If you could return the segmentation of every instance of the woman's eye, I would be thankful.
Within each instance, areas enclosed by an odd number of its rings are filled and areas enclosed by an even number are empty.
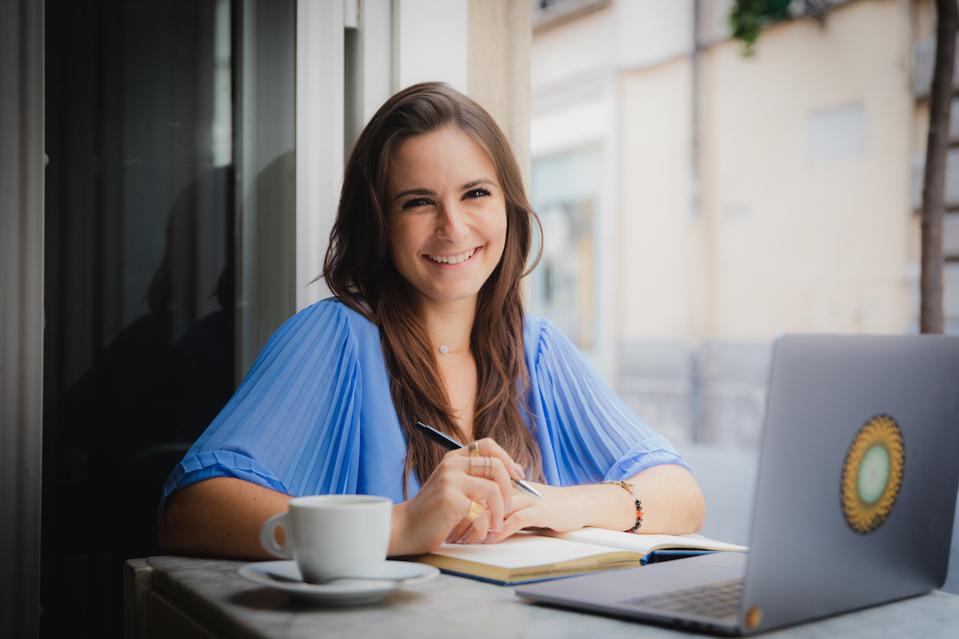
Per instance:
[[[422,206],[429,205],[430,201],[424,198],[416,198],[405,201],[402,206],[402,209],[405,210]]]
[[[478,188],[467,192],[465,197],[473,199],[490,196],[490,192],[486,189],[482,188]]]

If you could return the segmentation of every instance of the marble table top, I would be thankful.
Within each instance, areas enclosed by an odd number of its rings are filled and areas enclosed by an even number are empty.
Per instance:
[[[380,639],[391,637],[478,639],[521,637],[530,639],[672,637],[696,636],[688,633],[605,617],[531,604],[515,596],[514,589],[447,575],[413,587],[389,593],[381,603],[356,607],[331,607],[304,603],[283,592],[258,585],[239,576],[238,569],[245,562],[164,556],[149,558],[151,588],[222,637],[302,638],[323,636]],[[959,631],[959,596],[936,592],[927,595],[770,633],[768,637],[810,638],[815,637],[938,637],[954,639]]]

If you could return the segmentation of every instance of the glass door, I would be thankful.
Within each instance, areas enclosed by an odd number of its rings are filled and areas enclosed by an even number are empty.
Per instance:
[[[46,9],[46,168],[44,415],[44,483],[42,531],[43,635],[121,636],[122,628],[121,572],[124,559],[156,554],[156,504],[164,477],[231,396],[238,379],[269,333],[294,311],[296,2],[288,1],[224,0],[47,0]]]

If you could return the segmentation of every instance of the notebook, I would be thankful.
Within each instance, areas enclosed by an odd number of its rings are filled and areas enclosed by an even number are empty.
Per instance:
[[[669,555],[678,550],[684,555],[716,551],[744,552],[746,547],[707,538],[700,535],[688,535],[634,534],[597,528],[585,528],[565,533],[547,531],[519,533],[497,544],[444,544],[435,552],[415,557],[417,561],[435,566],[444,572],[504,585],[522,584],[608,569],[636,567],[656,560],[660,553]]]

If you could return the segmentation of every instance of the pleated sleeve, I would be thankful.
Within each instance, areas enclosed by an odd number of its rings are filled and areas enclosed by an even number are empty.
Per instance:
[[[343,306],[334,300],[323,300],[294,315],[274,333],[231,399],[169,475],[163,487],[160,508],[161,513],[169,496],[185,486],[213,477],[239,478],[289,495],[355,493],[360,448],[359,405],[361,379],[358,369],[357,345]]]
[[[689,467],[667,440],[648,425],[626,405],[587,362],[572,342],[547,320],[541,320],[535,363],[535,374],[531,376],[534,406],[538,405],[543,417],[537,425],[546,431],[539,433],[547,480],[558,485],[572,485],[609,480],[623,480],[655,465],[674,464]]]

